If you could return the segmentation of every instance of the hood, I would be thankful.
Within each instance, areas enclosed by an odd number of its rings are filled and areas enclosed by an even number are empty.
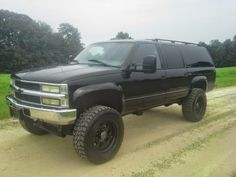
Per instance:
[[[52,83],[66,83],[71,80],[76,80],[88,77],[92,77],[94,76],[115,73],[119,72],[119,68],[110,67],[98,65],[87,65],[78,64],[74,65],[67,65],[43,68],[39,68],[35,69],[25,70],[12,75],[13,78],[16,78],[29,81],[45,82]]]

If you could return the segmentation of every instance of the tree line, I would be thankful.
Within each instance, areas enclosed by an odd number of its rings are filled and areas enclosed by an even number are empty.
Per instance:
[[[217,67],[221,67],[236,66],[236,34],[231,41],[231,39],[224,40],[226,41],[222,42],[218,41],[220,40],[211,40],[209,45],[203,42],[199,42],[199,45],[206,47],[211,55],[213,59],[216,66]]]
[[[36,22],[26,15],[16,13],[5,10],[0,10],[0,72],[8,72],[17,71],[28,68],[38,67],[56,64],[60,64],[67,63],[69,58],[73,57],[79,53],[83,49],[83,45],[81,42],[81,36],[78,29],[67,23],[60,24],[58,28],[58,32],[54,32],[51,27],[47,24],[43,22]]]
[[[66,64],[71,59],[77,55],[83,48],[83,44],[81,41],[81,35],[77,28],[67,23],[61,23],[58,28],[58,31],[54,32],[49,25],[43,22],[33,20],[29,16],[12,12],[5,10],[0,10],[0,73],[19,71],[23,69],[38,67],[42,67],[50,65]],[[228,39],[223,42],[217,40],[213,40],[208,44],[199,41],[199,45],[206,47],[214,60],[216,67],[236,66],[236,36],[234,36],[232,40]],[[121,39],[133,39],[127,32],[118,32],[116,36],[110,40]]]

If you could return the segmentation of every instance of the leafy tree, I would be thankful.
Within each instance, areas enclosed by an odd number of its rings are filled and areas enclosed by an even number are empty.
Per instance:
[[[59,34],[64,40],[64,45],[63,50],[68,57],[75,57],[83,48],[82,44],[81,43],[81,37],[79,31],[78,33],[78,29],[67,23],[64,23],[60,24],[58,29],[59,33]]]
[[[214,40],[210,41],[210,44],[207,44],[203,42],[199,42],[199,45],[206,47],[211,55],[213,59],[216,66],[217,67],[235,66],[236,66],[236,36],[234,36],[233,40],[229,39],[228,39],[223,42],[218,41],[220,40]]]
[[[118,32],[116,36],[115,37],[115,38],[110,39],[112,40],[116,40],[119,39],[117,40],[122,39],[134,39],[126,32]]]
[[[55,64],[62,64],[68,62],[69,54],[74,56],[82,50],[83,46],[80,41],[81,37],[79,31],[71,25],[64,23],[60,25],[58,32],[53,32],[52,28],[47,24],[43,22],[37,22],[33,20],[29,17],[25,15],[19,14],[5,10],[0,10],[0,72],[9,72],[16,71],[28,68],[50,65]]]
[[[210,52],[212,57],[215,61],[215,65],[216,63],[218,67],[219,66],[223,67],[224,65],[224,59],[223,61],[225,53],[224,47],[220,41],[218,40],[213,40],[210,42],[209,51]]]
[[[83,49],[83,45],[81,42],[81,35],[78,29],[67,23],[63,23],[59,25],[58,32],[54,32],[50,26],[43,22],[37,22],[26,15],[16,13],[5,10],[0,10],[0,72],[7,72],[18,71],[23,69],[56,64],[63,64],[68,62],[69,57],[73,57],[79,53]],[[208,44],[199,41],[199,45],[206,47],[210,53],[217,67],[236,66],[236,34],[232,39],[228,39],[223,42],[217,40],[213,40]],[[114,39],[132,39],[132,37],[126,32],[118,32]]]

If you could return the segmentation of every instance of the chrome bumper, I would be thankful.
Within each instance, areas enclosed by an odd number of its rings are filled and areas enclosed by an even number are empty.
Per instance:
[[[7,96],[6,98],[10,108],[15,110],[22,111],[23,114],[28,117],[34,120],[38,120],[53,124],[60,125],[66,125],[74,123],[76,119],[76,109],[59,109],[61,110],[53,109],[48,109],[35,107],[24,105],[19,103],[11,96]],[[27,110],[27,114],[25,114],[26,111],[24,110]]]

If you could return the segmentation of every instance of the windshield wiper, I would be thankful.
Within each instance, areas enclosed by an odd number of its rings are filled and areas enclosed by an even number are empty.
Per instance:
[[[99,60],[94,59],[90,59],[87,61],[95,62],[103,65],[107,65],[107,64]]]
[[[103,65],[104,66],[109,66],[114,67],[116,66],[110,65],[108,64],[103,62],[100,60],[93,59],[89,59],[88,61],[95,62]]]

